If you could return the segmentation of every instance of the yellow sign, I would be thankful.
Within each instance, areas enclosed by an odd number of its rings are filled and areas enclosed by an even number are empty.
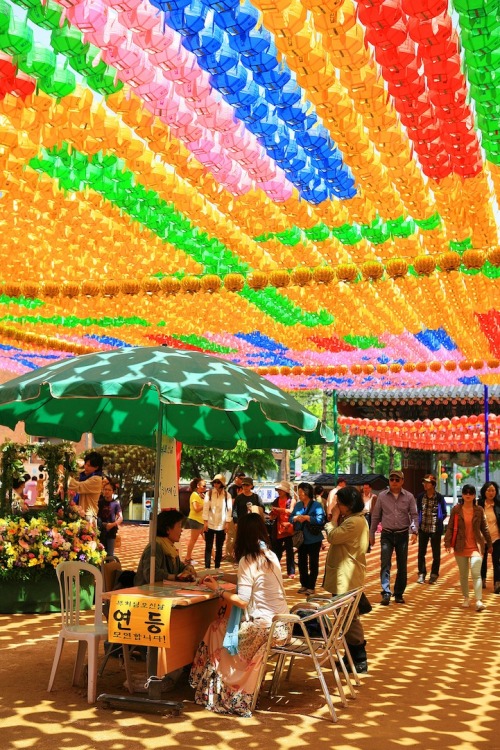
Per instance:
[[[159,598],[130,594],[131,595],[117,593],[111,596],[108,623],[108,638],[109,642],[151,646],[162,648],[170,648],[170,619],[172,600],[167,598]]]

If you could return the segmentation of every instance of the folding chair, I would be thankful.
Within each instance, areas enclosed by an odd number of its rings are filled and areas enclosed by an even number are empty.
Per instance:
[[[258,676],[251,709],[255,709],[269,658],[276,656],[276,663],[269,691],[271,698],[276,694],[287,657],[310,659],[314,666],[333,722],[337,722],[337,717],[323,671],[321,666],[330,664],[343,706],[347,703],[335,660],[339,648],[337,643],[341,638],[342,629],[348,618],[355,597],[350,593],[344,596],[338,597],[335,601],[302,618],[293,613],[274,616],[269,635],[266,650]],[[301,635],[293,635],[287,644],[279,646],[273,645],[274,633],[278,623],[290,623],[297,626]],[[315,623],[321,634],[321,638],[311,638],[307,628],[308,623]]]
[[[347,615],[345,620],[339,633],[339,637],[334,644],[337,659],[341,666],[351,697],[356,699],[356,694],[352,685],[351,676],[358,687],[361,683],[349,649],[345,639],[345,635],[349,629],[353,619],[357,613],[360,599],[363,591],[363,587],[359,587],[342,596],[352,596],[351,608]],[[324,606],[335,603],[338,597],[329,597],[319,595],[308,598],[308,606],[313,607]],[[341,648],[349,664],[350,672],[347,669],[340,650]],[[295,605],[291,610],[292,612],[301,605]],[[290,661],[289,672],[290,672],[293,660]],[[337,616],[335,612],[333,616]]]

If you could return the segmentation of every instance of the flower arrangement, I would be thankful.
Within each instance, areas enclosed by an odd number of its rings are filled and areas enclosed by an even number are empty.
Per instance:
[[[96,528],[79,514],[78,507],[71,503],[63,503],[54,511],[41,512],[30,517],[22,517],[6,516],[0,519],[0,581],[13,580],[33,579],[33,573],[44,575],[51,572],[61,561],[76,561],[85,562],[99,566],[106,555],[104,548],[99,542]]]

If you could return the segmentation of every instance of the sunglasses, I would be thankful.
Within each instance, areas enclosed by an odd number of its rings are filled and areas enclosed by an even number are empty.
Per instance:
[[[403,479],[399,477],[395,477],[393,476],[389,478],[389,481],[398,482],[403,481]]]
[[[465,495],[470,495],[475,496],[475,492],[467,491],[463,491],[462,494]]]

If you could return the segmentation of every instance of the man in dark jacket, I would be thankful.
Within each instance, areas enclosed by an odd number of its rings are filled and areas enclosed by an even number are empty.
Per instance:
[[[426,554],[429,540],[431,542],[432,560],[431,573],[429,579],[429,584],[434,584],[439,576],[441,553],[441,540],[443,532],[444,520],[447,516],[447,509],[444,496],[436,490],[436,477],[428,473],[423,480],[424,491],[416,497],[419,521],[418,542],[418,577],[417,582],[421,584],[425,583],[426,575]]]

